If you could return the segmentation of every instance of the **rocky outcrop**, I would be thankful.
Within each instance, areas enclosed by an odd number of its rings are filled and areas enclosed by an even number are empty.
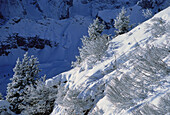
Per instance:
[[[29,48],[43,49],[44,48],[47,46],[52,47],[57,47],[58,43],[48,40],[40,38],[38,37],[40,36],[30,37],[25,37],[27,38],[18,35],[18,33],[16,33],[14,34],[9,36],[7,40],[5,41],[1,41],[0,48],[0,56],[4,55],[8,56],[8,53],[9,55],[11,49],[15,49],[20,48],[23,50],[28,51]]]

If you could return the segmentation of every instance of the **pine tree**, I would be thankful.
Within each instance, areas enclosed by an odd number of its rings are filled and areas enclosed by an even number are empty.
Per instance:
[[[129,25],[129,16],[126,16],[126,11],[124,7],[121,9],[121,11],[114,21],[114,23],[115,21],[114,26],[117,30],[115,31],[117,35],[118,35],[128,32],[129,28],[130,28]]]
[[[81,48],[79,48],[79,50],[80,56],[77,56],[77,61],[72,63],[73,68],[74,67],[78,65],[85,60],[89,60],[87,61],[91,64],[94,63],[99,60],[100,60],[104,53],[107,49],[108,47],[109,35],[103,34],[105,35],[100,34],[103,32],[105,26],[103,25],[105,24],[101,24],[98,18],[95,20],[94,21],[92,25],[91,23],[88,29],[89,38],[88,36],[82,36],[84,37],[80,40],[82,40],[82,44],[83,44]]]
[[[10,104],[11,105],[10,108],[12,111],[18,114],[19,112],[20,114],[22,110],[19,107],[22,103],[26,94],[27,86],[32,85],[36,85],[36,79],[40,70],[39,71],[38,65],[39,61],[38,63],[37,58],[33,58],[35,57],[31,56],[31,59],[28,55],[28,53],[26,53],[23,58],[22,62],[18,59],[16,63],[14,70],[13,68],[14,74],[12,79],[11,77],[11,80],[12,82],[8,84],[7,90],[7,94],[6,98],[7,100]]]
[[[26,95],[25,97],[24,104],[19,108],[23,109],[23,112],[21,112],[25,115],[49,115],[52,111],[54,106],[54,102],[57,94],[57,89],[52,87],[47,87],[49,86],[45,85],[45,81],[39,81],[41,80],[37,81],[37,83],[36,87],[32,86],[33,85],[26,87],[29,89],[26,91]]]
[[[105,26],[104,25],[103,23],[102,25],[97,17],[95,21],[94,19],[94,22],[91,24],[90,25],[88,28],[88,32],[90,40],[91,39],[97,39],[98,37],[99,36],[100,36],[103,31]]]

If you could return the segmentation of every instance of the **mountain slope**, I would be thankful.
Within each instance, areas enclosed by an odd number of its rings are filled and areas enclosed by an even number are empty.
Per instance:
[[[150,17],[145,18],[142,13],[145,8],[145,4],[138,4],[138,0],[86,0],[31,0],[27,1],[23,0],[0,0],[0,52],[0,85],[1,87],[0,92],[6,95],[6,87],[10,80],[13,74],[12,70],[15,64],[18,57],[23,59],[23,55],[27,50],[30,55],[35,55],[39,59],[42,71],[40,75],[46,74],[48,79],[49,78],[67,70],[71,69],[71,62],[75,60],[75,55],[78,55],[78,49],[81,45],[81,39],[83,35],[87,35],[87,28],[94,18],[98,17],[103,20],[106,25],[105,33],[112,34],[114,35],[113,21],[120,11],[123,6],[127,9],[127,15],[130,15],[130,23],[136,25],[144,21]],[[169,0],[156,0],[157,2],[153,1],[152,8],[147,7],[152,11],[152,14],[156,13],[165,8],[170,4]]]
[[[51,115],[61,115],[69,111],[80,112],[74,114],[82,114],[81,112],[83,111],[87,114],[102,114],[106,115],[119,114],[138,114],[138,112],[146,112],[145,108],[149,107],[156,106],[160,103],[159,100],[169,95],[169,82],[170,78],[169,73],[169,45],[170,47],[169,40],[170,40],[169,35],[170,33],[168,29],[170,26],[170,7],[155,15],[153,18],[141,24],[126,34],[120,35],[110,41],[108,49],[104,58],[91,68],[85,61],[80,67],[76,67],[71,70],[67,72],[62,73],[46,81],[46,85],[52,86],[59,87],[59,92],[61,95],[65,95],[68,97],[63,98],[57,98],[55,107]],[[156,19],[165,20],[167,25],[164,33],[154,33],[154,25]],[[120,89],[120,97],[125,95],[124,100],[121,101],[117,98],[116,102],[110,100],[106,88],[107,90],[110,84],[112,88],[113,87],[119,87],[113,91],[117,96]],[[148,63],[142,65],[151,69],[155,68],[160,71],[153,73],[140,66],[138,62],[144,63],[145,61],[141,61],[140,62],[138,58],[145,60],[151,64],[148,67]],[[157,64],[155,67],[155,59],[155,55],[163,61],[156,63]],[[128,101],[124,105],[125,98],[129,96],[133,97]],[[143,84],[144,88],[136,87],[139,85],[138,82]],[[127,90],[134,91],[134,92],[126,94],[126,90]],[[163,64],[162,67],[165,67],[165,69],[160,69],[159,64]],[[123,108],[118,108],[120,104],[124,104]],[[130,88],[131,83],[137,84]],[[144,70],[150,73],[142,74]],[[136,71],[136,67],[139,67],[140,71]],[[68,98],[69,101],[62,101]],[[152,61],[150,61],[145,59],[146,57]],[[153,74],[156,78],[150,76]],[[123,89],[125,85],[125,90],[120,88],[122,87]],[[140,92],[141,89],[145,92]],[[144,83],[145,79],[147,84]],[[158,48],[155,51],[154,48]],[[151,83],[150,80],[154,80]],[[114,83],[110,83],[111,80]],[[138,88],[136,90],[132,88]],[[117,89],[117,93],[114,92]],[[164,109],[161,107],[158,109]],[[118,85],[123,84],[123,86]],[[140,96],[135,96],[138,94]],[[113,95],[113,100],[115,99]],[[83,104],[85,106],[80,106]],[[158,53],[154,52],[158,51]],[[134,96],[131,95],[134,94]]]

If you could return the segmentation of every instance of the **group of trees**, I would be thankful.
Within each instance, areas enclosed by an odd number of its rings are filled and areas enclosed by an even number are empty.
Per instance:
[[[15,68],[13,69],[14,73],[13,77],[11,80],[12,82],[8,84],[6,100],[10,103],[10,110],[17,114],[21,113],[27,115],[46,115],[51,113],[54,106],[54,102],[57,98],[57,104],[61,106],[65,107],[67,112],[73,112],[75,113],[80,112],[84,113],[88,112],[90,107],[92,107],[91,103],[87,103],[81,99],[77,98],[80,92],[75,90],[70,90],[66,91],[45,85],[45,81],[39,78],[38,73],[39,75],[40,70],[38,66],[39,64],[38,60],[33,56],[29,57],[27,52],[21,62],[18,57]],[[120,72],[117,72],[118,76],[121,75],[121,79],[115,78],[111,81],[107,88],[107,95],[112,103],[121,111],[123,109],[127,109],[135,105],[134,99],[143,99],[147,98],[148,93],[152,93],[155,87],[162,83],[166,81],[160,76],[166,76],[168,73],[167,65],[162,61],[162,57],[166,54],[168,54],[168,50],[165,48],[148,47],[147,49],[137,49],[137,54],[130,58],[131,63],[133,63],[133,74],[128,74]],[[88,36],[83,36],[82,41],[82,47],[78,49],[80,55],[76,57],[77,61],[72,63],[73,67],[79,66],[82,62],[86,61],[91,64],[94,65],[97,61],[101,60],[105,53],[108,48],[108,43],[110,39],[110,35],[102,34],[105,26],[97,17],[92,24],[88,27]],[[115,32],[117,36],[118,35],[128,32],[130,28],[129,23],[129,16],[126,16],[126,11],[123,7],[121,11],[114,21]],[[154,37],[158,37],[164,34],[168,30],[169,26],[167,26],[164,20],[160,18],[153,19],[154,23],[151,27],[152,29],[152,34]],[[161,57],[158,57],[160,52],[162,52]],[[87,106],[86,111],[84,108],[85,104]],[[3,98],[0,94],[0,100]],[[147,108],[151,106],[146,105]],[[144,109],[140,111],[145,111]]]
[[[58,89],[45,85],[45,81],[39,78],[39,74],[40,70],[38,66],[39,66],[39,62],[37,58],[33,56],[28,56],[28,53],[25,53],[23,58],[21,62],[19,58],[18,59],[15,66],[13,70],[14,72],[13,78],[11,78],[11,83],[8,83],[6,100],[10,103],[10,107],[9,107],[11,111],[17,114],[32,115],[46,115],[51,113],[54,106],[54,102],[57,96],[60,97],[57,102],[62,106],[65,106],[67,110],[68,111],[77,113],[77,111],[82,111],[80,112],[84,113],[88,112],[92,105],[88,105],[92,103],[85,102],[81,99],[76,98],[78,97],[79,92],[70,90],[65,92],[66,93],[62,96],[58,96],[64,92],[62,89],[62,93],[58,93]],[[88,35],[90,36],[83,36],[82,41],[83,45],[79,50],[80,56],[77,56],[77,61],[71,65],[76,66],[80,64],[85,60],[87,60],[89,64],[93,64],[95,63],[103,57],[104,53],[107,49],[108,47],[108,43],[110,39],[110,35],[104,34],[102,34],[103,30],[104,30],[105,26],[102,22],[101,24],[98,18],[89,26],[88,31]],[[124,8],[123,8],[121,12],[117,18],[115,20],[115,28],[117,29],[116,34],[122,34],[128,31],[129,27],[129,17],[124,15],[126,12]],[[86,110],[84,110],[84,105],[87,105]],[[70,107],[66,107],[69,103]],[[80,105],[76,106],[77,102]],[[0,94],[0,99],[2,99],[2,97]],[[59,102],[62,101],[62,103]],[[69,100],[71,99],[72,101]],[[78,108],[83,108],[81,109]]]
[[[152,114],[156,115],[161,114],[168,114],[169,112],[169,108],[170,104],[168,98],[169,100],[169,89],[164,92],[160,93],[159,91],[164,90],[165,87],[166,89],[166,84],[168,84],[167,77],[168,77],[170,72],[169,67],[167,63],[165,63],[165,58],[168,57],[170,47],[168,43],[170,42],[166,41],[164,44],[154,47],[156,46],[146,44],[145,48],[139,46],[133,51],[125,56],[127,57],[127,62],[122,65],[119,66],[115,75],[119,77],[114,77],[108,85],[106,89],[107,96],[111,102],[115,105],[115,112],[119,113],[119,114],[124,111],[121,110],[130,110],[128,111],[135,115],[144,114]],[[153,38],[154,39],[163,35],[165,35],[168,40],[170,32],[169,29],[170,28],[170,24],[161,18],[155,18],[150,21],[154,22],[152,24],[148,24],[150,29],[151,29],[151,34]],[[161,97],[159,103],[155,106],[153,103],[147,102],[152,100],[158,96],[158,95]],[[151,96],[147,96],[152,94],[152,99]],[[123,71],[118,71],[120,70],[125,70]]]
[[[28,56],[28,53],[25,53],[22,61],[19,60],[19,57],[18,59],[15,66],[13,70],[14,72],[13,78],[11,78],[11,80],[12,82],[8,84],[7,90],[7,94],[6,99],[10,104],[9,108],[10,108],[11,111],[17,114],[32,115],[46,115],[51,113],[54,106],[54,102],[56,97],[57,90],[56,89],[52,87],[47,87],[49,86],[45,85],[45,77],[44,75],[43,80],[39,78],[39,74],[40,70],[38,66],[39,66],[39,62],[37,58],[33,56]],[[9,109],[4,109],[4,111],[7,110]]]
[[[110,39],[110,35],[104,34],[102,34],[103,30],[104,30],[105,26],[102,22],[101,24],[100,21],[97,17],[92,24],[88,27],[88,35],[90,36],[83,36],[82,40],[82,44],[83,44],[81,48],[79,48],[79,56],[76,56],[76,62],[72,62],[72,65],[73,67],[78,66],[84,61],[85,61],[86,59],[87,63],[93,64],[92,65],[98,61],[103,57],[104,53],[107,49],[108,47],[108,43]],[[123,7],[121,11],[114,21],[114,26],[116,30],[115,31],[116,35],[124,34],[124,33],[128,32],[130,28],[129,23],[129,16],[126,16],[126,11],[124,7]]]
[[[7,90],[7,94],[6,98],[11,104],[11,110],[17,112],[15,113],[19,113],[23,110],[19,108],[24,100],[24,99],[26,92],[27,88],[31,85],[35,86],[36,84],[36,79],[38,76],[38,74],[40,71],[37,64],[38,64],[37,58],[34,58],[32,55],[31,59],[29,56],[28,58],[28,53],[26,53],[23,58],[22,62],[18,59],[15,68],[13,69],[14,73],[13,78],[11,80],[12,82],[8,84]]]

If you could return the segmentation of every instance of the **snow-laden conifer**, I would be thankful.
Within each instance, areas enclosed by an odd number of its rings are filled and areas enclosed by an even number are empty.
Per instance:
[[[34,86],[36,83],[36,79],[38,76],[39,71],[40,71],[38,67],[39,61],[38,63],[37,58],[32,57],[34,56],[29,57],[27,52],[25,55],[24,53],[24,57],[21,63],[18,57],[18,59],[16,63],[14,70],[13,68],[14,74],[12,79],[11,77],[11,80],[12,82],[8,84],[7,90],[7,94],[6,98],[7,100],[10,104],[11,105],[10,108],[13,112],[17,113],[21,113],[22,109],[19,108],[19,107],[22,103],[25,98],[27,87],[27,86],[32,85]]]
[[[45,85],[45,81],[39,81],[41,80],[37,81],[37,83],[36,87],[32,85],[31,86],[27,86],[27,89],[25,97],[23,102],[25,102],[18,108],[21,108],[23,110],[22,114],[27,115],[49,115],[52,111],[54,106],[54,102],[57,95],[57,89],[52,87],[47,87],[49,86]]]
[[[152,13],[151,9],[143,9],[142,11],[143,15],[145,18],[149,18],[152,17],[153,14]]]
[[[121,9],[121,11],[114,21],[114,27],[118,30],[115,31],[117,35],[118,35],[128,32],[130,27],[129,24],[129,16],[126,16],[126,12],[127,12],[124,7]]]
[[[91,39],[97,39],[98,35],[99,37],[103,31],[105,27],[103,23],[102,25],[99,20],[99,18],[96,18],[96,20],[94,20],[92,24],[91,23],[89,27],[88,28],[88,32],[90,40]]]
[[[80,40],[82,40],[82,44],[83,44],[81,48],[79,48],[79,52],[80,56],[77,56],[77,61],[72,63],[73,68],[74,67],[78,65],[85,60],[88,60],[88,63],[92,64],[101,59],[108,47],[109,35],[103,34],[104,35],[100,34],[103,32],[105,26],[103,25],[105,24],[100,23],[99,19],[97,17],[96,21],[95,19],[92,25],[91,23],[88,29],[88,32],[89,36],[82,36],[84,37]]]

